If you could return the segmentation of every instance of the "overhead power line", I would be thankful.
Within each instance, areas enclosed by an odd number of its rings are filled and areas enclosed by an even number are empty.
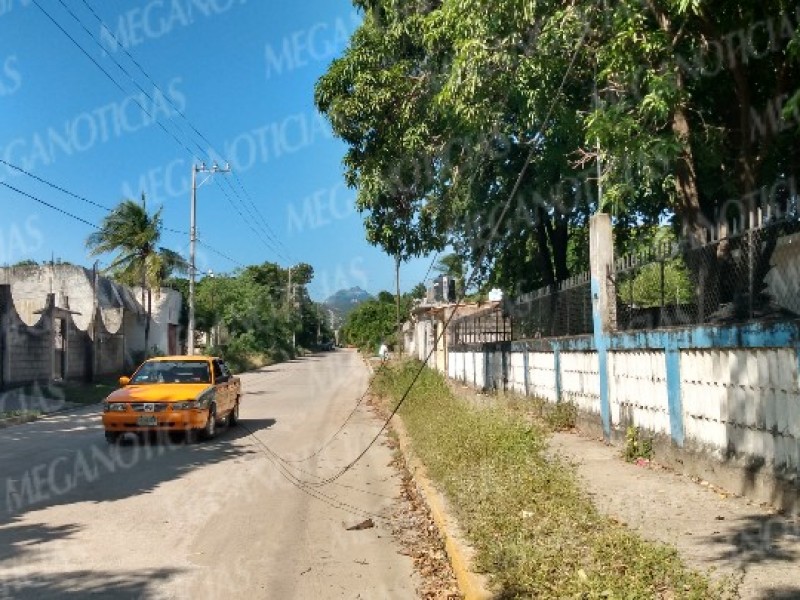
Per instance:
[[[99,229],[99,226],[89,221],[71,213],[45,201],[33,195],[23,191],[7,183],[0,181],[0,185],[1,185],[17,193],[60,213],[95,229]]]
[[[108,212],[112,212],[114,209],[84,197],[61,186],[38,176],[18,166],[3,159],[0,159],[1,163],[60,192],[94,206]],[[100,226],[79,216],[41,199],[36,196],[4,182],[0,182],[0,184],[13,191],[64,215],[89,226],[96,229],[100,229]],[[244,268],[244,264],[221,252],[209,244],[200,240],[197,241],[206,248],[206,249],[236,265]],[[181,235],[187,235],[186,231],[176,229],[164,226],[161,230]]]
[[[31,0],[37,7],[83,54],[124,94],[128,93],[108,71],[102,67],[74,37],[51,16],[41,5],[38,0]],[[157,120],[142,104],[135,96],[132,99],[146,115],[152,119],[164,132],[172,138],[191,155],[193,154],[172,132],[168,131],[161,121]]]
[[[38,0],[32,0],[37,7],[119,90],[126,94],[128,93],[115,77],[99,64],[79,42],[48,12],[41,5]],[[192,124],[183,112],[176,106],[169,96],[163,92],[129,52],[125,49],[125,54],[129,57],[154,87],[202,140],[211,145],[207,138]],[[153,120],[160,128],[164,132],[194,159],[196,154],[190,150],[187,144],[170,131],[147,110],[134,95],[133,100],[145,114]],[[103,46],[81,20],[63,1],[59,0],[62,5],[72,17],[103,51]],[[110,60],[127,76],[140,92],[152,101],[152,97],[141,87],[130,72],[115,59],[109,56]],[[189,144],[195,144],[202,155],[207,155],[211,160],[213,157],[190,137],[187,133],[176,126],[181,136],[187,139]],[[268,236],[260,234],[251,225],[251,229],[270,251],[275,252],[275,248],[266,240]],[[118,43],[120,43],[88,3],[84,2],[95,17]],[[229,195],[225,197],[243,220],[249,224],[234,200]],[[187,234],[178,230],[170,228],[163,228],[168,232]],[[234,189],[238,201],[245,205],[238,192]]]
[[[109,212],[113,209],[109,207],[74,193],[58,185],[44,179],[24,169],[5,160],[0,159],[0,163],[1,163],[9,167],[54,189],[86,203]]]
[[[114,209],[106,205],[97,202],[80,195],[65,188],[46,179],[36,175],[12,163],[0,158],[0,163],[54,189],[71,197],[101,209],[107,212],[112,212]],[[189,234],[185,231],[163,226],[162,230],[182,235],[187,235]]]
[[[218,156],[222,156],[214,147],[213,143],[205,136],[173,101],[169,95],[165,94],[136,58],[129,52],[94,9],[86,0],[82,0],[83,3],[105,32],[110,37],[153,87],[160,92],[170,106],[183,120],[194,133],[209,147],[205,150],[194,140],[190,141],[204,156],[213,161],[212,152]],[[244,186],[238,175],[234,172],[234,177],[242,191],[244,196],[228,182],[227,183],[236,199],[246,211],[252,215],[253,222],[260,232],[251,227],[257,237],[262,237],[280,246],[290,254],[288,248],[279,241],[261,212]],[[94,42],[101,50],[105,50],[102,44],[73,11],[66,6],[63,0],[58,0],[71,15],[92,38]],[[147,94],[130,73],[110,53],[108,56],[142,93]],[[270,244],[266,244],[269,249],[285,260],[292,262],[282,251]],[[247,220],[235,204],[233,198],[227,197],[228,202],[232,205],[246,222]],[[188,140],[192,137],[181,132]]]

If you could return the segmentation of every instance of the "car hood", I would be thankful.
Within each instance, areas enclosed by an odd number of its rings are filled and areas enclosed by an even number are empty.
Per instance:
[[[107,401],[112,402],[156,402],[185,401],[194,399],[206,390],[214,386],[207,383],[183,383],[181,384],[156,384],[130,385],[113,392],[107,397]]]

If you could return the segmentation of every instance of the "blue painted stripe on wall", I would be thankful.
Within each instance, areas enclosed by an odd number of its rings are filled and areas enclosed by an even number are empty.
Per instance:
[[[662,349],[673,346],[683,349],[734,348],[765,348],[800,347],[800,321],[786,321],[778,323],[751,323],[740,325],[710,326],[700,326],[659,330],[647,330],[605,334],[607,350],[617,350]],[[597,335],[522,341],[511,343],[512,352],[526,349],[543,352],[552,352],[557,344],[564,351],[597,351]]]
[[[524,386],[524,390],[525,396],[530,396],[530,377],[529,352],[526,347],[523,351],[523,366],[524,372],[523,376]]]
[[[671,437],[674,443],[681,447],[684,445],[684,429],[682,408],[681,385],[680,362],[680,351],[677,346],[673,345],[665,348],[666,376],[667,394]]]
[[[594,333],[594,342],[598,356],[599,376],[599,388],[601,420],[605,438],[610,441],[611,433],[611,423],[608,370],[607,345],[610,337],[602,332],[602,320],[598,305],[598,301],[600,288],[599,283],[595,277],[591,277],[592,304]]]
[[[561,403],[562,399],[562,382],[561,369],[560,362],[561,364],[560,349],[557,343],[554,347],[554,359],[555,379],[556,401]]]

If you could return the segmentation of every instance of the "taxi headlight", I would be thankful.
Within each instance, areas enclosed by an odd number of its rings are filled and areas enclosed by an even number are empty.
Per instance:
[[[124,412],[126,409],[126,404],[122,403],[110,403],[106,402],[104,406],[104,412]]]
[[[171,406],[173,411],[195,409],[199,407],[197,400],[191,400],[187,401],[174,402]]]

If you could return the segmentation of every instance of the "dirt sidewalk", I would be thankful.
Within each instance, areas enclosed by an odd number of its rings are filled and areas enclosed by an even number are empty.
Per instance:
[[[657,466],[641,466],[627,463],[621,458],[620,449],[573,433],[555,433],[550,443],[550,453],[576,465],[583,487],[600,511],[626,524],[645,538],[660,541],[675,547],[689,566],[734,578],[739,584],[739,595],[747,599],[779,599],[800,598],[800,518],[781,516],[769,508],[729,494],[704,482],[699,482]]]

